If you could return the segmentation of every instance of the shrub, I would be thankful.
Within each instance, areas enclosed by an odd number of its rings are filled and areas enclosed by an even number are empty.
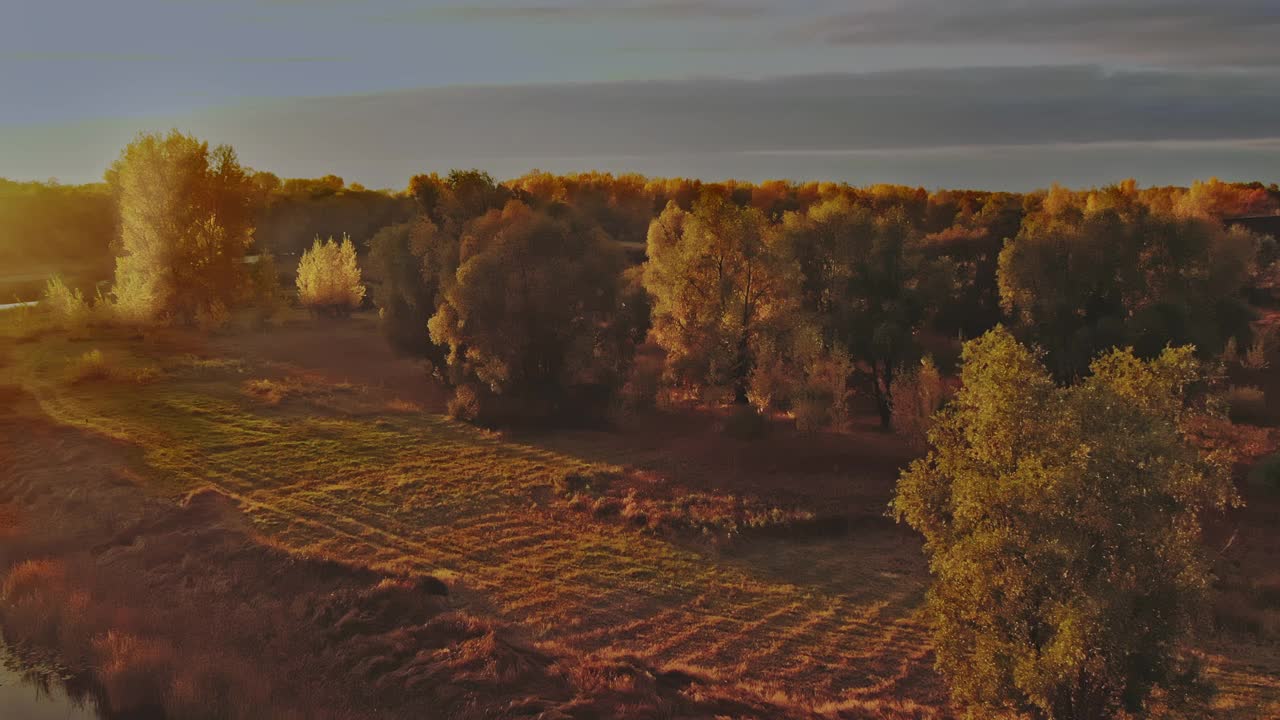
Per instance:
[[[808,396],[799,399],[794,405],[793,412],[797,429],[803,432],[810,433],[819,431],[829,424],[831,417],[831,403],[828,398]]]
[[[931,358],[926,357],[921,360],[919,367],[903,374],[895,388],[892,405],[892,427],[915,444],[922,445],[925,441],[934,416],[946,401],[945,387],[941,376]]]
[[[103,353],[97,348],[84,353],[72,361],[68,374],[70,383],[78,383],[96,380],[104,380],[109,378],[112,373]]]
[[[624,411],[647,410],[653,408],[656,404],[663,373],[663,359],[660,353],[637,353],[627,380],[620,391],[619,398]]]
[[[204,331],[211,331],[225,326],[230,318],[230,310],[220,301],[216,299],[200,306],[196,311],[195,320],[197,327]]]
[[[557,494],[567,497],[582,493],[596,495],[606,492],[609,488],[619,477],[618,473],[607,470],[595,470],[585,471],[574,470],[566,472],[554,481],[553,488]]]
[[[476,420],[480,413],[480,400],[477,393],[470,385],[461,385],[456,388],[453,396],[449,401],[447,407],[448,414],[451,418],[468,422]]]
[[[335,316],[344,316],[360,306],[366,291],[357,262],[355,248],[349,237],[344,234],[341,243],[335,242],[332,237],[323,243],[316,237],[311,249],[304,252],[298,266],[296,283],[301,304],[311,310]]]
[[[60,562],[46,559],[27,560],[17,564],[5,575],[3,584],[0,584],[0,599],[7,603],[16,603],[28,597],[42,593],[48,587],[62,587],[65,583],[65,568]]]
[[[1232,385],[1223,396],[1227,406],[1228,415],[1233,422],[1259,425],[1264,423],[1268,416],[1265,393],[1262,389],[1254,386],[1236,386]]]
[[[1255,333],[1254,340],[1244,352],[1240,352],[1237,340],[1234,336],[1228,339],[1222,354],[1222,360],[1229,364],[1234,363],[1247,370],[1265,370],[1270,366],[1267,357],[1275,341],[1274,330],[1269,327],[1264,327]]]
[[[80,290],[68,287],[58,275],[48,279],[42,303],[58,325],[66,330],[73,331],[81,330],[88,325],[91,317],[91,308]]]
[[[84,353],[71,361],[67,371],[68,382],[75,384],[92,381],[111,380],[139,383],[151,382],[161,373],[155,366],[144,366],[124,367],[110,360],[97,348]]]
[[[177,665],[174,648],[167,642],[142,638],[110,629],[105,635],[95,640],[94,648],[100,662],[98,673],[112,712],[122,716],[156,710],[157,702],[165,697]]]
[[[762,352],[750,374],[748,392],[748,401],[762,411],[785,410],[791,407],[794,381],[791,371],[778,352]]]
[[[1251,345],[1245,353],[1239,360],[1241,366],[1246,369],[1255,370],[1265,370],[1270,366],[1267,357],[1270,341],[1269,335],[1260,335]]]
[[[853,363],[848,354],[838,350],[833,352],[823,351],[813,354],[804,364],[804,381],[793,403],[793,413],[798,429],[804,432],[814,432],[829,426],[839,428],[845,426],[849,417],[848,399],[850,394],[848,380],[853,371]]]

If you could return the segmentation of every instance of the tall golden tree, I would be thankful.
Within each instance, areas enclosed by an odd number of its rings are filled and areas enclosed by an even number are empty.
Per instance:
[[[231,147],[223,145],[210,150],[206,142],[174,130],[167,135],[143,133],[127,146],[105,175],[116,199],[120,218],[120,242],[123,255],[117,259],[114,290],[119,316],[132,322],[198,322],[216,324],[244,294],[247,277],[242,259],[253,238],[252,209],[253,184]]]
[[[659,344],[668,352],[669,369],[677,378],[692,385],[730,388],[737,403],[747,403],[749,380],[760,349],[760,341],[774,322],[787,323],[787,311],[794,306],[796,276],[766,218],[757,209],[740,207],[715,194],[707,194],[688,213],[672,203],[650,224],[643,284],[653,299],[652,331]]]

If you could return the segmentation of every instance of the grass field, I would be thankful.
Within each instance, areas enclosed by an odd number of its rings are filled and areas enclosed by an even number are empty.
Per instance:
[[[141,459],[136,479],[149,493],[172,498],[208,486],[236,500],[262,537],[291,553],[443,578],[468,611],[509,624],[523,639],[556,656],[633,656],[657,668],[708,677],[805,712],[948,716],[944,689],[935,673],[921,603],[928,579],[918,540],[910,532],[880,519],[903,451],[882,435],[862,426],[851,437],[807,439],[786,434],[762,444],[690,441],[690,420],[655,420],[610,431],[497,434],[454,422],[439,414],[440,390],[416,365],[387,355],[368,317],[343,324],[314,324],[296,319],[277,331],[200,339],[179,334],[143,341],[128,338],[73,340],[57,333],[0,347],[0,379],[28,389],[53,421],[134,445]],[[668,483],[742,494],[815,512],[861,516],[846,532],[745,537],[727,544],[644,533],[623,520],[578,512],[559,500],[554,489],[567,472],[646,472]],[[1273,640],[1244,645],[1223,640],[1209,649],[1212,672],[1224,691],[1217,703],[1224,717],[1280,717],[1280,654]],[[104,380],[72,382],[75,359],[96,348],[117,374]]]

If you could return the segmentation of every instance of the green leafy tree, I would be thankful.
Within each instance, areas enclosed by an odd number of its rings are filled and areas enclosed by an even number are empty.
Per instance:
[[[706,194],[687,212],[672,203],[652,222],[648,233],[644,285],[652,297],[652,332],[657,342],[667,351],[670,373],[691,385],[731,388],[736,402],[747,403],[750,378],[762,340],[776,324],[787,321],[787,311],[794,301],[795,273],[761,211],[736,205],[715,194]]]
[[[1023,335],[1044,346],[1056,377],[1065,380],[1084,372],[1092,356],[1111,347],[1133,345],[1143,357],[1152,357],[1168,344],[1194,344],[1204,358],[1219,353],[1232,335],[1247,344],[1251,313],[1239,295],[1249,280],[1259,240],[1240,228],[1225,229],[1213,219],[1155,209],[1143,203],[1132,181],[1089,193],[1075,193],[1055,187],[1000,254],[998,275],[1002,306],[1017,320]]]
[[[1185,438],[1182,427],[1189,414],[1183,391],[1199,376],[1190,347],[1168,349],[1149,362],[1117,349],[1094,360],[1089,377],[1077,385],[1060,388],[1035,354],[999,327],[964,347],[961,391],[939,414],[929,435],[932,451],[903,472],[892,507],[897,517],[922,532],[934,582],[927,599],[935,624],[938,665],[969,717],[1020,716],[1035,718],[1084,720],[1143,715],[1153,709],[1154,696],[1166,707],[1187,706],[1196,698],[1194,665],[1181,653],[1182,643],[1201,621],[1211,576],[1200,538],[1200,515],[1238,502],[1223,457],[1203,454]]]
[[[169,135],[142,134],[129,144],[105,175],[118,203],[122,256],[117,259],[114,290],[119,317],[135,322],[171,321],[216,323],[245,294],[247,275],[242,261],[253,235],[251,200],[255,192],[254,184],[228,145],[210,150],[207,143],[173,130]]]
[[[466,224],[459,243],[456,272],[446,272],[452,264],[447,257],[439,260],[441,282],[438,306],[428,325],[432,341],[448,350],[448,375],[460,393],[475,399],[466,415],[484,420],[557,416],[588,409],[592,393],[606,393],[621,381],[608,370],[617,364],[606,355],[610,344],[603,341],[617,320],[619,279],[623,266],[620,250],[600,229],[534,210],[516,200],[499,210],[492,210]]]
[[[804,213],[789,213],[784,219],[783,232],[789,252],[798,263],[803,280],[802,295],[804,307],[822,329],[829,346],[842,348],[869,370],[868,380],[884,427],[891,425],[893,384],[899,368],[918,359],[919,349],[914,335],[947,293],[948,263],[926,256],[920,238],[900,211],[892,208],[879,216],[843,197],[817,204]]]
[[[442,288],[455,283],[459,260],[461,228],[447,221],[453,231],[442,229],[423,211],[413,222],[386,227],[371,240],[369,261],[373,276],[379,282],[374,287],[374,300],[379,309],[383,332],[393,349],[406,354],[425,358],[437,366],[444,365],[447,349],[431,341],[427,323],[440,305]]]

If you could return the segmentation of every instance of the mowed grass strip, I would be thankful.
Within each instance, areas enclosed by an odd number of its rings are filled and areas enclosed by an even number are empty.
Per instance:
[[[67,386],[58,377],[64,362],[84,347],[25,345],[18,372],[49,414],[64,422],[137,444],[149,469],[144,478],[156,493],[177,494],[210,485],[238,498],[263,533],[289,550],[450,577],[465,600],[516,625],[538,642],[569,652],[632,653],[665,667],[686,668],[821,707],[852,703],[920,703],[922,716],[943,711],[945,692],[933,670],[927,630],[918,611],[926,580],[918,547],[898,533],[870,531],[802,542],[779,539],[757,541],[729,554],[711,555],[538,502],[563,472],[599,467],[600,449],[593,446],[575,454],[572,444],[556,437],[553,448],[508,440],[432,414],[393,412],[346,414],[303,402],[261,403],[243,393],[240,385],[257,370],[238,360],[201,360],[169,367],[159,380],[140,386],[107,382]],[[1266,717],[1279,706],[1269,664],[1251,665],[1217,658],[1210,670],[1223,689],[1217,707],[1241,717]],[[119,359],[130,350],[103,346]]]
[[[203,361],[201,365],[168,371],[163,379],[140,388],[107,383],[69,389],[46,373],[35,372],[41,404],[57,419],[139,444],[157,492],[177,494],[212,485],[242,500],[249,515],[269,537],[293,550],[448,576],[470,597],[543,642],[577,652],[629,652],[662,664],[684,665],[801,696],[837,697],[853,689],[835,683],[846,657],[872,652],[882,643],[896,655],[884,664],[897,667],[904,658],[891,620],[913,617],[919,600],[919,584],[904,589],[883,579],[868,589],[856,542],[820,542],[809,550],[846,556],[822,568],[844,567],[850,570],[810,586],[802,574],[787,579],[766,563],[732,562],[607,522],[594,521],[536,502],[565,471],[599,466],[569,453],[511,441],[435,415],[395,413],[344,416],[299,403],[268,405],[240,391],[248,369]],[[887,606],[893,609],[879,624],[840,625],[842,619],[880,615]],[[798,552],[787,540],[769,544]],[[926,646],[921,634],[911,654]],[[803,674],[784,671],[800,662]]]

